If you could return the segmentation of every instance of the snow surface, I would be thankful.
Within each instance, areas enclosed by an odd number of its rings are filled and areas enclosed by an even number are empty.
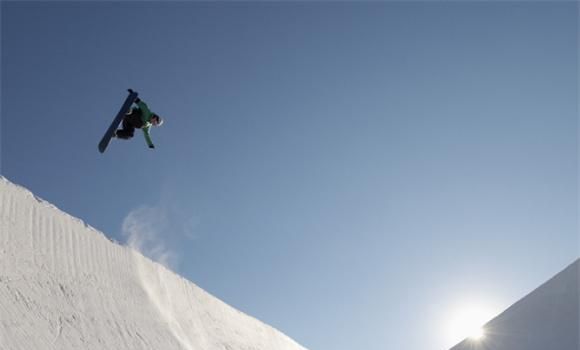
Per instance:
[[[108,349],[203,350],[294,350],[305,349],[282,333],[263,323],[232,308],[188,281],[131,249],[112,242],[101,233],[35,196],[30,192],[0,177],[0,350],[29,350],[47,349],[70,350]]]
[[[510,307],[483,327],[487,335],[481,341],[465,340],[450,350],[573,350],[580,350],[580,309],[579,305],[580,259],[579,259],[528,295]]]

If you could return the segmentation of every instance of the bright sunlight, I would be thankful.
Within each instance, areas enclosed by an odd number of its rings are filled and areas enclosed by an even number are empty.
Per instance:
[[[495,314],[495,309],[481,304],[473,303],[469,303],[458,306],[452,313],[447,326],[448,341],[452,344],[458,343],[467,338],[476,341],[481,341],[485,336],[484,324],[491,320]]]

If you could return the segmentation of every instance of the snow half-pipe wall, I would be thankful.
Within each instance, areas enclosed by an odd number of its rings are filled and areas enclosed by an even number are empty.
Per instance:
[[[580,350],[580,309],[579,304],[580,260],[577,260],[541,286],[514,304],[484,326],[486,335],[480,340],[465,340],[450,350]]]
[[[48,349],[69,350],[88,349],[223,350],[298,350],[304,348],[277,330],[229,306],[178,275],[129,248],[112,242],[101,233],[35,196],[31,192],[0,177],[0,350],[29,350]]]

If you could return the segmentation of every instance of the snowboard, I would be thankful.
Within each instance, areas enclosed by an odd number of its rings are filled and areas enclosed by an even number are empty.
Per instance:
[[[100,153],[104,153],[114,133],[123,119],[126,113],[127,113],[138,96],[137,92],[130,91],[129,95],[126,99],[118,113],[112,122],[99,143],[98,148]]]

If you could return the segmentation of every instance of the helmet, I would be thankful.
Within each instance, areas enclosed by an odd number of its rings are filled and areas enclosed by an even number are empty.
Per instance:
[[[155,125],[159,126],[163,125],[164,120],[158,115],[156,114],[154,114],[153,117],[158,119],[158,123]]]

